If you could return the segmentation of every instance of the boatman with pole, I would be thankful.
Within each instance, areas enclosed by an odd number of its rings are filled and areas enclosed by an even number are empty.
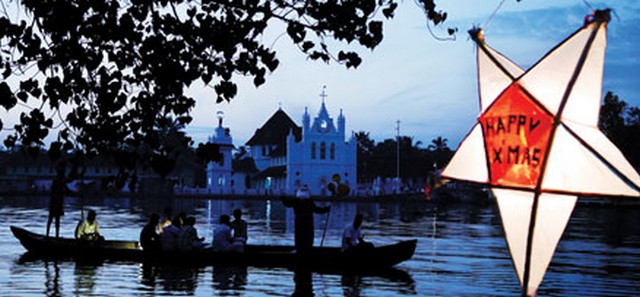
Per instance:
[[[313,245],[314,233],[314,227],[313,214],[323,214],[330,211],[330,206],[326,207],[318,207],[310,198],[308,185],[304,184],[296,193],[296,198],[283,197],[282,199],[284,206],[293,208],[295,217],[294,223],[295,227],[295,246],[298,253],[302,253],[310,250]]]

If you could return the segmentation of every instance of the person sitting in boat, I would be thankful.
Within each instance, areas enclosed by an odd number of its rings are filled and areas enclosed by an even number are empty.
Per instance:
[[[197,230],[195,227],[196,220],[194,216],[190,216],[185,219],[185,224],[181,230],[180,236],[179,247],[180,251],[190,251],[202,248],[203,246],[204,237],[198,237]]]
[[[149,221],[142,230],[140,234],[140,244],[143,249],[147,251],[152,250],[159,250],[161,246],[160,245],[160,236],[157,232],[156,229],[159,223],[160,218],[158,214],[154,213],[151,216]]]
[[[163,211],[163,216],[159,222],[157,226],[157,231],[155,231],[159,234],[162,234],[164,228],[172,224],[171,218],[172,214],[172,208],[168,207],[166,207]]]
[[[231,226],[233,233],[233,239],[235,242],[239,242],[245,245],[248,239],[247,225],[246,221],[241,218],[243,212],[239,209],[235,209],[233,212],[234,220],[231,224]]]
[[[176,220],[179,220],[179,224],[180,228],[183,228],[185,226],[187,217],[186,213],[183,211],[182,211],[177,215]]]
[[[173,251],[178,250],[179,241],[180,237],[181,230],[180,219],[177,217],[175,217],[172,222],[172,223],[162,229],[162,233],[160,236],[161,247],[163,251]]]
[[[361,231],[362,221],[363,223],[363,218],[361,214],[356,214],[352,223],[347,225],[343,230],[342,241],[342,252],[351,251],[361,249],[373,248],[373,244],[369,243],[364,240],[364,236]]]
[[[102,240],[104,239],[101,235],[98,223],[96,220],[97,213],[93,210],[89,210],[87,217],[80,225],[77,230],[76,237],[77,239],[88,240]]]
[[[295,245],[297,252],[304,252],[308,250],[313,246],[314,234],[314,227],[313,214],[315,213],[320,214],[329,212],[330,207],[318,207],[310,198],[308,186],[305,184],[300,188],[296,194],[296,198],[291,198],[283,197],[282,201],[285,206],[293,208],[295,217],[294,222],[295,227],[294,228]]]
[[[231,235],[230,218],[227,214],[223,214],[220,218],[218,226],[214,230],[213,235],[213,239],[212,243],[214,251],[221,252],[242,252],[244,249],[244,244],[238,242],[234,242]]]

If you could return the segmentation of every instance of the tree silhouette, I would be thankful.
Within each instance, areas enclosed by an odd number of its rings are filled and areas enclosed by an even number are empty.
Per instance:
[[[630,107],[626,102],[610,91],[608,91],[605,96],[603,102],[600,112],[598,125],[603,132],[622,152],[636,168],[640,166],[640,138],[637,136],[640,135],[640,109],[637,107]]]
[[[442,138],[441,136],[436,137],[438,138],[433,139],[427,148],[431,151],[444,151],[449,150],[449,148],[447,144],[448,140],[446,138]]]
[[[429,169],[429,157],[426,151],[422,147],[422,141],[415,141],[414,137],[402,136],[400,139],[400,177],[406,182],[410,179],[419,179],[425,176]]]
[[[195,99],[185,94],[185,90],[196,82],[214,90],[216,102],[230,101],[239,92],[234,81],[241,76],[250,77],[256,87],[265,83],[267,74],[276,70],[279,64],[276,54],[264,37],[266,28],[282,25],[291,42],[312,60],[333,61],[355,68],[362,62],[357,52],[340,49],[341,45],[358,45],[367,49],[374,49],[383,39],[383,20],[393,18],[397,3],[393,0],[310,1],[288,0],[268,1],[160,0],[53,1],[24,0],[2,4],[0,15],[0,70],[4,79],[0,84],[0,105],[10,112],[19,104],[29,110],[20,114],[20,121],[3,143],[9,148],[17,146],[36,152],[45,145],[44,138],[55,130],[58,145],[50,147],[51,155],[72,151],[81,151],[84,156],[127,154],[136,155],[135,160],[154,161],[158,168],[169,168],[176,159],[166,149],[152,150],[152,158],[141,158],[139,147],[145,151],[157,144],[160,137],[175,124],[186,125],[192,121],[190,114],[195,104]],[[419,0],[419,4],[430,21],[437,25],[446,19],[446,13],[436,10],[434,0]]]
[[[447,144],[448,140],[440,136],[436,137],[438,138],[434,138],[428,146],[428,150],[432,153],[433,157],[433,166],[436,168],[441,168],[446,165],[452,156],[452,152]]]
[[[357,142],[357,164],[358,182],[361,183],[372,181],[371,180],[376,177],[375,172],[372,172],[374,162],[373,157],[375,146],[375,142],[370,137],[369,132],[360,131],[355,134],[355,138]]]
[[[617,135],[621,132],[622,128],[625,124],[624,117],[625,110],[627,109],[627,104],[624,100],[620,100],[618,96],[609,91],[605,94],[604,101],[599,116],[599,126],[605,135],[607,135],[610,139],[615,140],[621,136]]]

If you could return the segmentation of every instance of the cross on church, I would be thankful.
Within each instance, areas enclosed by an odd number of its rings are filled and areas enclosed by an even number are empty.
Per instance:
[[[326,84],[325,87],[324,85],[321,93],[320,96],[322,99],[322,103],[324,104],[325,102],[325,98],[326,100],[327,95],[325,91],[326,87]]]

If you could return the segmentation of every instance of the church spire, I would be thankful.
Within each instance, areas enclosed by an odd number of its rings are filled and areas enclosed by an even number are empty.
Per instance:
[[[323,86],[320,96],[322,100],[321,106],[318,114],[314,121],[312,126],[314,130],[323,133],[335,131],[335,127],[332,118],[330,117],[326,107],[325,102],[327,95],[326,90],[326,86]]]
[[[327,93],[326,92],[326,86],[325,84],[322,88],[322,91],[319,96],[320,96],[322,100],[321,105],[320,111],[318,116],[322,118],[329,119],[328,111],[327,110],[325,104],[326,97],[328,97]]]
[[[219,123],[218,127],[222,127],[222,123],[224,115],[223,111],[218,111],[217,110],[216,115],[218,119],[218,125]]]
[[[320,96],[322,99],[322,104],[324,107],[326,96],[327,98],[326,89],[326,85],[323,85],[322,90],[321,94],[320,92]]]
[[[223,127],[223,123],[224,113],[223,111],[218,111],[216,112],[216,116],[218,119],[218,127],[215,128],[215,132],[213,135],[208,137],[208,141],[212,143],[221,144],[232,144],[232,138],[230,134],[230,129],[228,128]]]

